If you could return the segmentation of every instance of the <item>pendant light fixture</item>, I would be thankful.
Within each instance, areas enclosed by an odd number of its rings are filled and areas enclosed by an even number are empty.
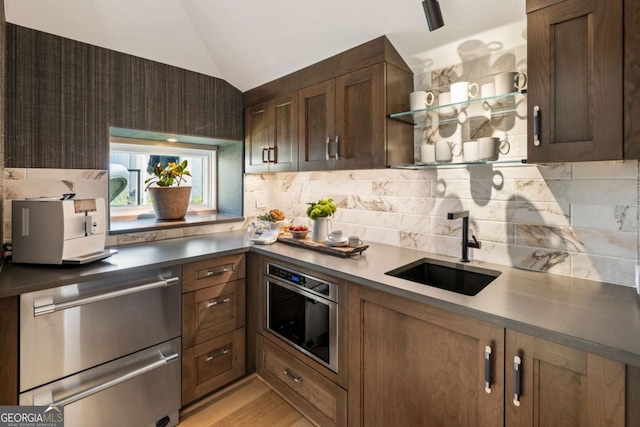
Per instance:
[[[427,21],[429,29],[429,31],[433,31],[445,25],[444,24],[442,14],[438,0],[423,0],[422,3]]]

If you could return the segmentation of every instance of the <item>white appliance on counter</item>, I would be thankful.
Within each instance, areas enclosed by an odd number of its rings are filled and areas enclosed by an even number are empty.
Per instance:
[[[75,199],[37,198],[39,199],[12,200],[12,239],[13,251],[12,262],[17,263],[54,264],[82,264],[103,259],[118,252],[114,250],[105,250],[105,244],[107,225],[105,198],[87,199]]]

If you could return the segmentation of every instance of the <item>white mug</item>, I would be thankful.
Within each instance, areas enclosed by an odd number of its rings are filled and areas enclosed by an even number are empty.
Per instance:
[[[464,162],[475,162],[479,161],[479,146],[477,140],[472,140],[463,142],[462,146],[462,154]]]
[[[410,106],[411,110],[421,110],[427,107],[432,105],[435,100],[435,95],[431,92],[417,91],[410,93]]]
[[[438,105],[441,106],[451,104],[451,96],[450,92],[441,92],[438,96]],[[453,108],[453,107],[448,106],[450,107],[444,107],[437,110],[439,115],[443,115],[447,116],[451,115],[455,112]]]
[[[343,241],[344,237],[343,236],[343,232],[340,230],[333,230],[328,234],[327,238],[332,241],[339,242]]]
[[[348,246],[353,247],[358,247],[363,245],[363,241],[357,236],[349,236],[348,239]]]
[[[506,140],[502,140],[496,137],[484,137],[478,139],[478,144],[479,160],[486,161],[493,161],[498,160],[499,154],[507,154],[510,149],[510,143]]]
[[[435,154],[436,162],[452,162],[452,156],[459,156],[460,154],[461,148],[459,144],[448,141],[437,141],[435,145]]]
[[[431,143],[425,143],[420,146],[420,163],[436,163],[435,150],[435,144]]]
[[[480,90],[482,99],[483,98],[491,98],[495,96],[496,95],[495,90],[495,84],[494,82],[490,82],[482,85]],[[495,105],[496,101],[495,99],[489,99],[484,102],[490,106],[491,106]]]
[[[479,88],[477,83],[461,82],[457,82],[450,85],[451,97],[451,103],[458,103],[465,102],[469,100],[469,98],[475,98],[478,94]]]
[[[507,72],[499,74],[495,77],[495,95],[502,95],[510,93],[524,89],[527,84],[527,77],[525,73],[519,72]]]

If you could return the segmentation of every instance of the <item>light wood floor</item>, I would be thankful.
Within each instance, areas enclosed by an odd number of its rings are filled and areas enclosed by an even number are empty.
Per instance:
[[[181,411],[179,427],[222,427],[245,426],[276,427],[313,427],[312,423],[268,386],[258,376],[253,376],[242,382],[218,393]]]

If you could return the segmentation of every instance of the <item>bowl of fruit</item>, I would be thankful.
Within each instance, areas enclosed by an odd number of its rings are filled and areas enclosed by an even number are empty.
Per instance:
[[[305,238],[310,231],[311,230],[307,227],[303,225],[298,225],[300,226],[290,226],[288,232],[295,238]]]
[[[285,215],[283,211],[277,209],[273,209],[266,213],[257,217],[258,221],[262,224],[265,229],[273,229],[278,230],[279,233],[283,233],[291,222],[291,220],[286,220]]]

